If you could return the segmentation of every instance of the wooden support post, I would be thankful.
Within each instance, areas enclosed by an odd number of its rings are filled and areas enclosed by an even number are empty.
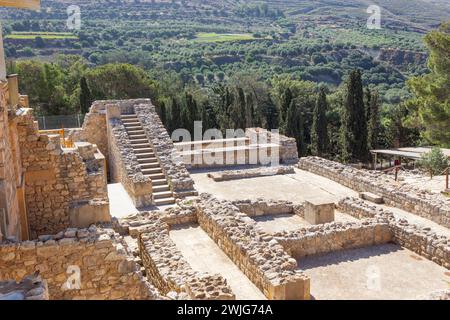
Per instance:
[[[448,191],[449,189],[449,175],[450,167],[449,167],[445,170],[446,178],[446,186],[445,190]]]

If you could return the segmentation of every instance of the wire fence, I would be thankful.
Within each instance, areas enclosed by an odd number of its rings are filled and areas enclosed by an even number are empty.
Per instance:
[[[75,115],[69,115],[47,116],[40,116],[36,117],[39,125],[39,130],[48,130],[66,128],[80,128],[82,125],[84,120],[85,114],[77,114]]]

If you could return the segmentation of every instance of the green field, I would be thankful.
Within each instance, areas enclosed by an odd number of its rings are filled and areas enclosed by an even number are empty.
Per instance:
[[[238,34],[226,33],[222,34],[214,33],[207,33],[201,32],[196,34],[196,38],[193,40],[196,42],[208,43],[219,42],[245,41],[251,40],[255,40],[256,38],[251,34]]]
[[[36,37],[40,37],[44,39],[78,39],[78,36],[75,35],[71,33],[63,32],[13,32],[13,33],[6,36],[6,39],[35,39]]]

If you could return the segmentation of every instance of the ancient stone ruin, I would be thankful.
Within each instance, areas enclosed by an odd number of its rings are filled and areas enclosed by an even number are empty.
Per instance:
[[[448,299],[450,294],[445,281],[449,282],[450,254],[450,199],[444,195],[395,181],[384,173],[357,169],[321,158],[311,157],[298,159],[296,140],[259,128],[246,128],[241,137],[174,142],[162,123],[150,99],[94,102],[81,128],[70,128],[61,133],[40,131],[25,97],[17,93],[17,77],[10,77],[9,81],[0,85],[0,299],[17,300],[73,299],[206,300],[260,299],[295,300],[356,298],[369,299]]]

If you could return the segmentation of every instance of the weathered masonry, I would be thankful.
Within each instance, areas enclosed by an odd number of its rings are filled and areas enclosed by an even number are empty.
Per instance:
[[[86,118],[82,129],[73,132],[72,136],[75,141],[86,141],[97,145],[102,152],[107,156],[109,167],[109,177],[112,182],[121,182],[137,207],[145,207],[151,205],[175,204],[175,199],[195,195],[194,183],[186,169],[167,132],[157,114],[155,108],[149,99],[137,99],[135,100],[111,101],[99,101],[95,102]]]
[[[77,143],[68,149],[59,135],[40,132],[28,103],[28,98],[19,94],[17,75],[10,75],[7,82],[0,84],[0,239],[13,238],[20,240],[25,240],[49,233],[56,233],[67,227],[85,227],[94,222],[110,221],[106,181],[106,172],[105,159],[96,146],[89,143]]]

